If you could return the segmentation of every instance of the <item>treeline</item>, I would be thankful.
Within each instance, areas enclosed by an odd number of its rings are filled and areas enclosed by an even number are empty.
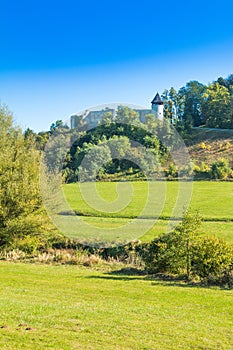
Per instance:
[[[220,77],[215,81],[207,85],[205,85],[197,81],[191,81],[177,91],[173,87],[163,92],[162,97],[164,104],[164,114],[165,118],[170,120],[179,130],[183,130],[190,131],[191,127],[205,126],[212,128],[233,128],[233,73],[226,78]]]

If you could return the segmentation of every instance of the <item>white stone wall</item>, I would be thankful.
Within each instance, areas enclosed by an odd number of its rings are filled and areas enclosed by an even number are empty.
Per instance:
[[[87,112],[85,116],[84,115],[84,120],[87,124],[88,126],[92,127],[96,127],[101,120],[104,114],[109,111],[113,113],[113,115],[115,114],[115,110],[111,109],[108,110],[92,111]],[[163,105],[153,105],[152,109],[135,109],[135,111],[139,114],[139,118],[142,123],[145,123],[146,119],[146,115],[150,114],[154,114],[157,119],[161,121],[163,121]],[[71,128],[74,128],[75,124],[75,115],[71,117]]]
[[[154,104],[153,107],[152,107],[156,117],[158,120],[163,121],[163,112],[164,106],[159,104]]]

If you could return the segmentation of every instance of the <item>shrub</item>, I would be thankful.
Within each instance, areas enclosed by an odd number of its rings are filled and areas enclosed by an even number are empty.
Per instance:
[[[196,241],[193,249],[192,264],[192,272],[202,278],[218,278],[222,277],[226,274],[232,269],[233,259],[233,246],[224,241],[225,240],[214,237],[201,237]]]
[[[206,144],[203,142],[202,141],[199,145],[201,149],[206,149]]]
[[[41,242],[39,237],[29,235],[21,238],[19,238],[14,242],[16,247],[21,251],[26,253],[27,254],[32,254],[39,250],[40,246],[41,246]]]
[[[142,257],[145,263],[145,266],[149,273],[165,272],[178,274],[181,273],[185,273],[189,279],[190,275],[191,266],[192,246],[196,235],[196,231],[200,224],[200,217],[198,213],[194,213],[186,212],[184,216],[183,220],[174,231],[164,235],[157,238],[147,245],[144,245],[142,252]]]
[[[212,163],[210,173],[211,178],[214,179],[226,179],[230,171],[228,160],[222,158],[216,161],[217,162]]]
[[[172,162],[169,166],[168,170],[165,172],[167,176],[167,177],[176,178],[178,177],[178,167],[173,163]]]
[[[180,238],[177,232],[172,232],[161,236],[155,239],[151,243],[142,245],[141,254],[142,258],[145,263],[145,267],[149,274],[168,272],[166,273],[175,273],[175,274],[179,273],[184,269],[185,263],[184,256],[178,248],[180,244]]]
[[[201,172],[206,173],[210,171],[210,167],[207,163],[203,162],[201,164]]]
[[[149,273],[169,273],[181,275],[187,274],[188,279],[191,277],[196,280],[223,285],[227,284],[231,289],[233,284],[233,245],[231,245],[224,240],[216,237],[200,237],[195,233],[200,223],[200,218],[198,213],[193,214],[187,211],[182,222],[173,232],[160,236],[148,244],[143,244],[141,248],[141,256],[145,263],[145,267]]]
[[[200,166],[196,165],[194,165],[194,169],[193,169],[195,173],[197,173],[201,172],[201,170]]]

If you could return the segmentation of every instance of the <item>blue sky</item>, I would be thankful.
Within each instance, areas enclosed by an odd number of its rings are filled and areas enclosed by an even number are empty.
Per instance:
[[[177,88],[194,79],[204,83],[211,82],[219,76],[224,77],[233,72],[233,24],[232,20],[233,6],[232,0],[214,1],[178,1],[127,0],[53,1],[1,0],[1,18],[0,25],[1,41],[0,64],[0,98],[13,112],[15,121],[24,128],[29,127],[37,131],[48,129],[52,122],[58,119],[65,120],[72,114],[96,105],[114,102],[131,103],[149,107],[151,100],[157,91],[161,92],[166,88],[173,86]]]

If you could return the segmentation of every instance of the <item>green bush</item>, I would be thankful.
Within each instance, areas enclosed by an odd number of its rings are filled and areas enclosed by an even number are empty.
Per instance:
[[[210,175],[212,179],[226,179],[230,171],[228,160],[222,158],[216,161],[217,162],[212,163],[210,171]]]
[[[33,254],[37,252],[41,246],[42,242],[41,243],[40,237],[32,236],[29,235],[21,238],[18,238],[15,242],[15,246],[21,251],[27,254]]]
[[[200,237],[195,243],[192,254],[192,272],[202,278],[211,278],[211,276],[216,278],[222,277],[232,269],[233,259],[233,246],[229,244],[224,240],[213,236],[214,237]]]
[[[142,253],[145,265],[149,273],[165,272],[179,274],[186,274],[188,278],[190,277],[191,269],[192,248],[197,235],[197,230],[200,225],[201,219],[198,213],[194,213],[186,212],[181,223],[177,227],[174,231],[157,238],[145,247]]]
[[[184,217],[182,223],[172,232],[161,236],[149,243],[142,245],[140,253],[148,273],[168,273],[182,275],[186,275],[188,279],[193,278],[205,282],[221,285],[227,284],[231,288],[233,284],[233,245],[229,244],[224,240],[216,237],[201,237],[197,235],[196,231],[200,223],[200,218],[198,214],[194,214],[187,212]]]
[[[146,270],[151,274],[158,273],[172,273],[177,274],[184,270],[185,266],[185,259],[183,253],[179,248],[181,238],[177,231],[169,233],[154,239],[151,243],[142,245],[141,255],[144,262]]]
[[[178,168],[174,163],[170,163],[168,170],[165,171],[166,176],[169,178],[177,178],[178,176]]]

